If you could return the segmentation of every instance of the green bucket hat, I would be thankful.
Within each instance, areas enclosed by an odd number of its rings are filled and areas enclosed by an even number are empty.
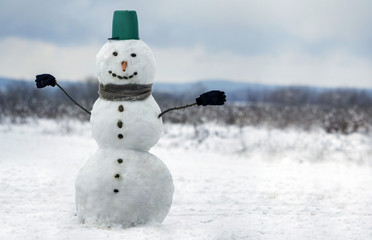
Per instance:
[[[119,10],[115,11],[113,16],[112,31],[112,37],[108,39],[111,40],[139,40],[138,21],[136,11],[127,11],[129,10],[121,11],[117,11]]]

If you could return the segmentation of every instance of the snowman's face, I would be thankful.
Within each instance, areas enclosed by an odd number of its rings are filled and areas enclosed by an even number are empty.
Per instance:
[[[102,84],[116,84],[120,85],[129,84],[149,84],[153,83],[155,75],[155,59],[149,47],[141,40],[109,40],[100,50],[96,57],[97,72],[99,81]]]

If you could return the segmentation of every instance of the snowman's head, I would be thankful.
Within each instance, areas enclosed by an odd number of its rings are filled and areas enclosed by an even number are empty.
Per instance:
[[[141,40],[109,40],[101,49],[97,55],[96,58],[97,71],[99,82],[104,85],[109,84],[125,85],[126,84],[149,84],[153,83],[155,75],[155,65],[156,65],[154,57],[149,47]]]

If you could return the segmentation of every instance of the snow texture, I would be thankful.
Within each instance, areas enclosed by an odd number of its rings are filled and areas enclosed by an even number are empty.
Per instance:
[[[142,151],[147,151],[159,141],[162,128],[162,120],[157,117],[161,112],[159,107],[152,96],[149,96],[148,98],[142,101],[109,101],[102,99],[97,99],[92,110],[91,120],[93,135],[100,148],[106,148],[108,147],[120,149],[132,149]],[[123,138],[118,140],[118,134],[122,134]],[[118,111],[120,106],[123,106],[123,112]],[[118,124],[119,120],[122,125],[119,129]]]
[[[149,153],[130,150],[124,150],[109,148],[100,149],[91,157],[80,171],[76,183],[76,203],[78,215],[82,223],[96,223],[104,224],[111,227],[115,224],[124,227],[129,227],[154,222],[161,223],[168,213],[171,206],[174,189],[173,184],[172,177],[167,168],[162,161],[155,156]]]
[[[156,66],[155,59],[151,50],[142,40],[124,40],[126,41],[109,40],[102,47],[96,57],[97,75],[100,83],[104,84],[152,84],[154,81],[156,70]],[[123,72],[122,65],[123,60],[127,63],[127,66],[125,72]],[[119,80],[118,76],[124,77]]]
[[[80,224],[75,209],[74,186],[77,174],[88,158],[95,153],[97,146],[91,135],[90,123],[41,121],[22,125],[0,125],[0,198],[1,208],[0,239],[165,239],[276,239],[348,239],[368,240],[372,238],[372,157],[372,139],[371,135],[353,134],[348,136],[327,134],[320,130],[308,132],[293,129],[275,130],[248,127],[243,128],[208,125],[199,126],[165,125],[165,131],[158,144],[150,150],[168,166],[174,178],[175,192],[170,212],[163,223],[124,229],[119,227],[105,228],[92,223]]]

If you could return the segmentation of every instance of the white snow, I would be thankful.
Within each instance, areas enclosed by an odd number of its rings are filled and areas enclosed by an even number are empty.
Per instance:
[[[96,57],[97,75],[100,83],[105,84],[148,84],[152,84],[154,81],[156,70],[156,64],[155,59],[151,50],[142,40],[127,40],[123,41],[113,40],[108,40],[102,47]],[[125,71],[123,71],[122,62],[126,62],[127,64]],[[122,77],[120,80],[119,76]]]
[[[173,176],[175,192],[171,209],[163,224],[124,229],[120,228],[105,228],[90,224],[80,224],[76,215],[74,199],[75,181],[79,170],[98,147],[91,135],[90,124],[63,120],[58,122],[43,120],[22,125],[0,125],[0,239],[208,239],[372,239],[372,135],[354,134],[347,136],[326,134],[321,129],[308,132],[293,129],[279,130],[247,127],[243,128],[208,125],[197,126],[165,125],[165,131],[158,144],[150,151],[165,163]]]
[[[91,118],[90,119],[92,126],[93,137],[101,148],[106,147],[121,149],[133,149],[141,151],[147,151],[158,142],[163,125],[162,124],[162,119],[157,118],[161,111],[158,105],[152,96],[149,97],[141,101],[109,101],[99,98],[96,101],[93,106]],[[118,111],[119,106],[123,107],[123,112]],[[119,119],[121,121],[122,125],[119,129],[118,124]],[[123,138],[118,140],[118,134],[122,134]]]
[[[172,204],[174,189],[172,177],[168,169],[160,159],[153,155],[147,152],[112,148],[100,148],[87,162],[79,172],[76,182],[75,200],[76,199],[77,212],[80,222],[85,223],[96,223],[110,227],[115,226],[131,227],[148,223],[162,223],[169,211]]]

